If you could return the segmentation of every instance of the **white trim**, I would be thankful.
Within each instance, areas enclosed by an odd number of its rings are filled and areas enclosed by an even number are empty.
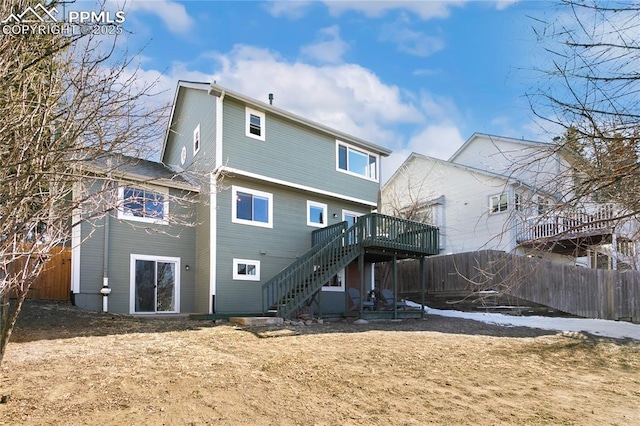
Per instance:
[[[346,220],[345,216],[348,215],[356,217],[359,217],[365,215],[365,213],[342,209],[342,220],[344,221]]]
[[[180,312],[180,282],[181,260],[179,257],[172,257],[136,254],[130,254],[130,314],[151,315],[157,314],[178,313]],[[169,263],[175,263],[175,282],[174,286],[175,300],[175,310],[173,311],[135,312],[135,260],[144,260]]]
[[[260,281],[260,260],[243,259],[233,258],[233,270],[232,272],[233,280],[250,281]],[[237,273],[237,268],[239,264],[244,264],[248,266],[251,265],[255,266],[255,275],[241,275]]]
[[[222,172],[234,175],[239,175],[252,178],[285,186],[335,198],[362,204],[373,207],[377,207],[377,201],[373,202],[349,196],[344,195],[329,191],[322,190],[312,187],[269,177],[262,175],[226,166],[222,166],[219,170],[222,174]]]
[[[265,141],[266,115],[264,112],[258,111],[249,107],[245,107],[245,136],[262,141]],[[260,119],[260,135],[256,135],[250,132],[250,117],[252,114]]]
[[[328,208],[327,204],[317,202],[309,200],[307,200],[306,217],[307,215],[307,225],[309,226],[321,228],[327,226],[328,220],[327,216]],[[310,207],[317,207],[323,209],[322,216],[322,223],[311,222]]]
[[[232,185],[232,215],[231,219],[233,223],[243,224],[248,225],[269,228],[273,228],[273,194],[266,192],[239,186]],[[268,200],[267,221],[266,223],[253,220],[249,220],[237,218],[237,192],[242,192],[250,194],[253,196],[257,196]]]
[[[380,170],[380,157],[379,155],[337,139],[336,140],[336,171],[353,176],[361,178],[367,180],[375,182],[379,182]],[[349,149],[367,155],[367,170],[369,167],[369,156],[376,158],[375,169],[375,178],[371,178],[370,176],[366,176],[349,170],[348,160],[349,156]],[[339,163],[339,148],[341,144],[347,148],[347,169],[341,169]]]
[[[215,170],[221,167],[223,163],[223,109],[224,105],[223,102],[225,95],[224,90],[221,95],[216,98],[216,115],[215,120],[216,124],[215,141],[215,159],[214,157]]]
[[[72,210],[72,225],[71,248],[72,246],[71,261],[72,265],[71,270],[71,286],[70,290],[75,294],[80,293],[80,279],[81,243],[82,234],[81,231],[81,208],[78,206]],[[81,195],[81,185],[78,181],[73,184],[72,195],[73,202],[79,202]]]
[[[195,156],[200,150],[202,143],[201,141],[200,122],[196,127],[193,132],[193,154],[194,158]],[[196,140],[197,142],[197,148],[196,145]]]
[[[141,222],[166,225],[168,224],[169,208],[169,192],[168,188],[148,185],[125,184],[118,187],[118,199],[117,218],[120,220],[124,220]],[[125,188],[141,189],[147,191],[153,192],[164,195],[165,199],[163,203],[163,219],[158,219],[143,217],[139,217],[125,214],[124,209],[124,192]]]
[[[217,271],[218,266],[217,262],[218,256],[218,242],[217,238],[218,232],[218,183],[215,175],[211,173],[210,199],[209,206],[209,246],[211,249],[209,253],[209,313],[212,314],[215,309],[212,300],[212,296],[215,296],[217,288]]]
[[[489,214],[493,215],[496,214],[504,213],[508,211],[509,211],[509,193],[507,192],[502,192],[502,193],[489,196]],[[506,206],[502,211],[500,208],[501,205],[500,200],[501,199],[503,195],[505,195],[507,200],[506,205]],[[498,210],[494,211],[493,210],[493,199],[497,199],[498,205],[497,203]]]
[[[346,287],[344,278],[345,276],[345,268],[342,268],[336,275],[338,278],[338,282],[341,284],[338,286],[327,286],[323,285],[322,290],[322,291],[329,292],[344,292]]]

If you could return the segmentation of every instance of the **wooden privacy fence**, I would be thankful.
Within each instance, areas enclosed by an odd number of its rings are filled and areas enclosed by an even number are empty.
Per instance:
[[[432,294],[455,293],[465,294],[485,290],[494,290],[582,317],[640,322],[640,271],[614,271],[585,268],[539,259],[513,255],[502,252],[489,250],[426,258],[425,271],[427,275],[427,292]],[[399,265],[399,292],[404,293],[420,292],[420,286],[418,262],[408,261]]]
[[[69,300],[70,294],[71,270],[71,248],[65,247],[54,247],[51,252],[49,257],[44,266],[43,270],[32,284],[26,298],[40,300],[63,301]]]

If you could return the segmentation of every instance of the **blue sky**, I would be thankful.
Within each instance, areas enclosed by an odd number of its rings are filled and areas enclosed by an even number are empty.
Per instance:
[[[544,53],[533,34],[534,18],[552,14],[553,5],[544,2],[484,1],[415,2],[393,1],[283,1],[279,2],[134,0],[126,3],[126,28],[132,32],[125,41],[130,53],[145,45],[140,57],[140,78],[147,80],[159,79],[159,87],[166,90],[164,98],[171,100],[178,80],[212,81],[266,102],[268,93],[275,93],[274,105],[394,150],[394,154],[383,162],[383,180],[389,177],[411,151],[446,159],[475,132],[546,141],[552,137],[535,122],[525,95],[533,90],[539,78],[533,70]],[[113,0],[109,7],[119,4]]]

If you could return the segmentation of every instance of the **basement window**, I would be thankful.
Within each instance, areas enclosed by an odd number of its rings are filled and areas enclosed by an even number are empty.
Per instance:
[[[260,281],[260,261],[255,260],[239,259],[233,259],[233,280]]]

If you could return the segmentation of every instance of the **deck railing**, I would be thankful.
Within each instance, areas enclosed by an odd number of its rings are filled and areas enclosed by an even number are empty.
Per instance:
[[[262,286],[263,310],[275,309],[278,316],[286,317],[321,290],[323,285],[357,257],[365,247],[377,246],[426,255],[438,253],[438,228],[429,225],[384,215],[374,213],[360,216],[355,224],[347,228],[347,223],[343,222],[312,232],[312,246],[310,250]]]
[[[591,211],[585,210],[568,210],[557,212],[553,212],[525,219],[517,223],[516,238],[518,242],[522,242],[548,239],[569,238],[585,235],[591,235],[604,232],[611,232],[611,229],[614,225],[614,220],[619,217],[619,212],[610,204],[604,204]]]

